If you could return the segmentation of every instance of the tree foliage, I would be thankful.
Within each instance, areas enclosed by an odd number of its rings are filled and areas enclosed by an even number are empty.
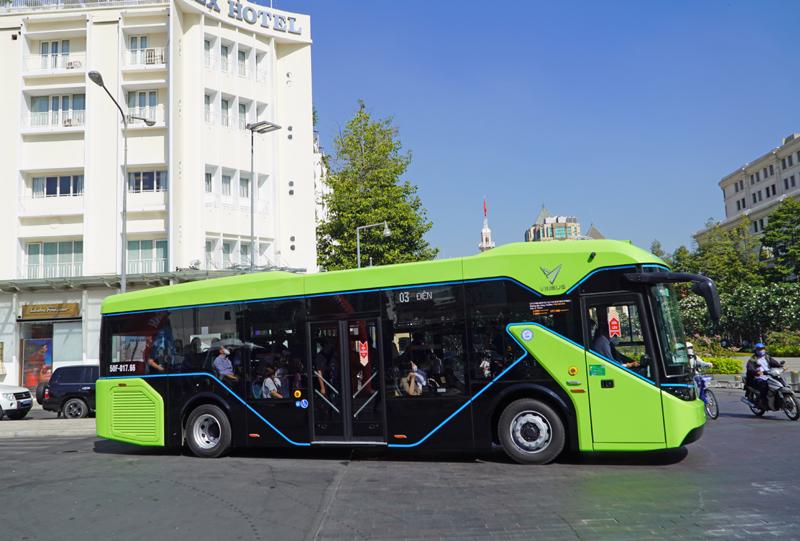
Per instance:
[[[744,283],[758,286],[763,283],[763,266],[758,255],[759,241],[750,233],[747,222],[743,221],[728,230],[712,224],[701,243],[699,243],[695,252],[686,257],[686,253],[674,254],[673,259],[680,262],[686,272],[695,272],[712,278],[720,290],[732,291],[738,284]]]
[[[410,153],[403,152],[397,130],[390,119],[373,119],[363,102],[359,102],[359,109],[334,142],[334,154],[327,182],[332,190],[322,199],[327,207],[328,219],[318,227],[317,234],[319,263],[325,270],[335,270],[356,267],[356,227],[387,221],[391,234],[388,238],[382,235],[383,227],[363,229],[361,235],[362,265],[367,265],[371,258],[373,264],[378,265],[434,259],[439,251],[428,244],[424,237],[432,225],[417,193],[417,187],[406,180],[401,180],[410,162]]]
[[[780,280],[796,279],[800,274],[800,202],[790,197],[784,200],[770,215],[762,240],[763,246],[769,250],[773,258],[768,271],[773,279]]]

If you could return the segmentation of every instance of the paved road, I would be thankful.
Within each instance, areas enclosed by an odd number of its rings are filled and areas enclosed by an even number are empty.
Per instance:
[[[469,454],[406,454],[373,452],[318,451],[306,458],[277,453],[239,454],[219,460],[206,460],[83,437],[70,439],[17,439],[0,441],[0,485],[3,494],[0,509],[0,538],[36,540],[112,538],[116,541],[169,538],[190,540],[399,539],[643,539],[652,538],[709,539],[800,538],[800,519],[795,511],[800,500],[800,467],[796,458],[800,425],[775,414],[762,419],[754,418],[739,401],[739,393],[718,390],[722,412],[719,420],[710,422],[703,439],[685,449],[666,453],[569,457],[547,467],[523,467],[508,462],[500,453],[477,457]]]

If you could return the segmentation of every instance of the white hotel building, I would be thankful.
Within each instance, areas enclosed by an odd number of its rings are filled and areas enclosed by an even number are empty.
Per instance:
[[[38,376],[32,352],[48,345],[47,358],[58,364],[97,361],[101,300],[120,289],[123,186],[127,185],[127,262],[129,290],[239,272],[250,264],[250,250],[255,250],[258,267],[316,271],[315,226],[315,186],[319,190],[312,120],[310,17],[243,2],[223,0],[0,0],[0,121],[0,198],[4,203],[0,231],[0,382],[32,384]],[[88,71],[97,70],[127,115],[141,116],[156,123],[128,122],[128,181],[123,181],[123,131],[120,113],[104,90],[89,80]],[[255,174],[251,176],[250,135],[244,125],[266,119],[283,127],[275,132],[255,135]],[[255,248],[251,246],[250,211],[255,199]]]

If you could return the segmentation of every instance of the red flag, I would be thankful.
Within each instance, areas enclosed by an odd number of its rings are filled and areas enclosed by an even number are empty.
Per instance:
[[[487,214],[487,207],[486,198],[484,198],[483,207],[484,215],[486,218]]]

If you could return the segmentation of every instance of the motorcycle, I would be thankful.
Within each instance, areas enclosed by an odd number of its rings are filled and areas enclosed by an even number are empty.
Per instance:
[[[707,416],[711,419],[717,419],[719,415],[719,406],[715,395],[711,389],[709,389],[709,383],[713,380],[712,376],[706,375],[702,375],[698,373],[694,377],[694,379],[698,389],[699,397],[704,403]]]
[[[759,390],[745,383],[744,387],[745,395],[742,400],[756,416],[761,416],[767,411],[783,411],[789,420],[795,421],[800,419],[800,403],[796,397],[794,391],[791,389],[782,376],[784,368],[770,368],[766,373],[769,390],[767,396],[766,404],[762,403]]]

